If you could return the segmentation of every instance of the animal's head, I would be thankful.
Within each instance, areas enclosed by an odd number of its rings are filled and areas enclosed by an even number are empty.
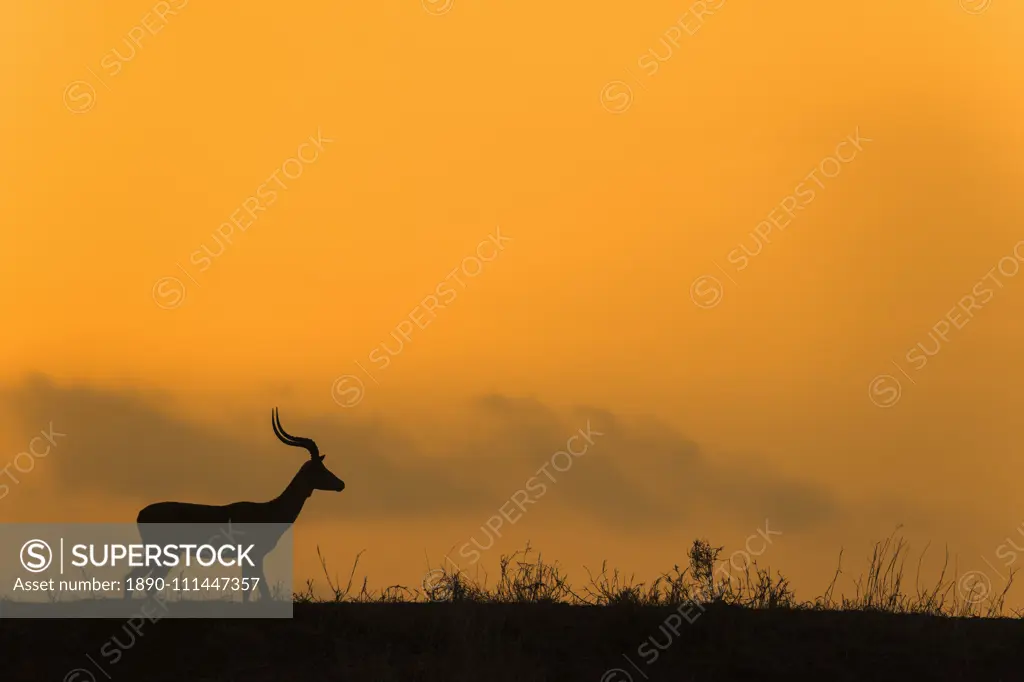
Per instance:
[[[309,452],[310,460],[304,463],[300,469],[299,474],[308,485],[309,489],[341,492],[345,487],[344,482],[330,471],[324,464],[325,455],[321,455],[315,442],[311,438],[295,437],[290,435],[281,427],[277,408],[275,407],[272,414],[272,422],[275,434],[285,444],[303,448]]]

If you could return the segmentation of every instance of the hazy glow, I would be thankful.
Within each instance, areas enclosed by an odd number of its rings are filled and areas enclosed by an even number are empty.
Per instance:
[[[1024,5],[984,0],[930,2],[646,3],[639,5],[435,2],[226,6],[182,0],[16,4],[0,30],[0,73],[9,104],[1,108],[0,227],[0,354],[9,410],[0,421],[1,467],[51,421],[91,424],[73,405],[133,424],[162,423],[168,440],[187,430],[270,451],[269,408],[340,443],[358,443],[373,465],[329,451],[328,463],[350,486],[341,494],[317,493],[296,530],[297,575],[315,572],[317,543],[342,573],[359,549],[372,582],[415,584],[426,564],[470,539],[590,415],[631,423],[607,469],[594,466],[563,496],[556,485],[507,531],[493,551],[511,551],[528,539],[579,576],[602,559],[645,577],[681,561],[694,536],[738,548],[777,508],[758,494],[791,496],[800,527],[781,530],[764,559],[792,576],[800,597],[827,586],[840,547],[847,548],[845,571],[859,572],[870,546],[902,522],[914,546],[948,544],[964,568],[1004,567],[995,550],[1019,526],[1019,406],[1024,277],[1009,275],[1015,246],[1024,238],[1022,103]],[[60,441],[0,502],[0,519],[129,520],[146,498],[130,476],[87,475],[62,458]],[[149,464],[179,497],[212,502],[270,498],[301,463],[276,451],[254,463],[225,449],[217,486],[198,483],[165,448],[169,461]],[[68,429],[67,450],[85,461],[126,468],[155,450],[140,427],[116,465]],[[615,499],[624,470],[637,490],[656,490],[649,509],[621,501],[629,522],[601,515],[600,499]],[[481,425],[471,401],[485,395],[536,399],[530,409],[501,404],[490,426]],[[446,507],[416,492],[415,481],[458,488],[468,501]],[[670,496],[705,500],[675,518]],[[89,438],[122,438],[122,427],[96,426]],[[54,383],[45,390],[25,378],[38,372]],[[29,412],[13,409],[30,395],[42,401]],[[570,479],[592,461],[582,457],[564,476]],[[465,468],[447,476],[454,454]],[[503,248],[484,246],[500,230]]]

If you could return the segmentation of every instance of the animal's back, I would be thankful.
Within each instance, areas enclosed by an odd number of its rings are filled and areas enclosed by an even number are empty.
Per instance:
[[[142,524],[165,523],[226,523],[231,517],[230,506],[220,506],[175,502],[162,502],[148,505],[138,513],[137,523]]]
[[[159,544],[180,544],[188,542],[202,543],[212,541],[208,525],[215,524],[221,528],[213,537],[226,539],[230,542],[237,541],[236,536],[246,536],[246,541],[255,543],[260,549],[255,553],[261,555],[271,550],[290,525],[290,521],[267,517],[264,505],[246,501],[219,506],[177,502],[163,502],[151,504],[140,511],[137,517],[140,534],[144,542]],[[269,524],[257,531],[246,524]]]
[[[225,533],[230,530],[233,520],[237,522],[237,507],[244,502],[221,506],[176,502],[161,502],[147,506],[139,512],[137,519],[140,535],[144,542],[158,544],[206,543],[216,534],[211,535],[208,524],[215,524],[223,529],[219,533]]]

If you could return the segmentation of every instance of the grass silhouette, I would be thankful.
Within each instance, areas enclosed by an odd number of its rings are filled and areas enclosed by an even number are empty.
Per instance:
[[[895,533],[874,546],[865,571],[855,582],[852,596],[836,594],[843,558],[824,594],[809,601],[798,600],[785,576],[751,562],[740,571],[723,570],[722,549],[700,538],[689,548],[687,561],[645,583],[603,565],[576,588],[561,567],[528,547],[501,557],[494,582],[444,566],[428,569],[429,580],[419,587],[396,585],[371,591],[367,578],[356,580],[361,551],[344,580],[333,574],[318,547],[325,590],[312,579],[294,595],[293,619],[162,619],[158,621],[0,619],[0,636],[5,652],[0,673],[5,680],[63,679],[70,682],[104,679],[144,680],[364,680],[405,682],[439,680],[638,682],[664,680],[763,680],[800,678],[838,680],[1019,680],[1019,650],[1024,641],[1024,622],[1003,612],[1013,574],[1000,594],[967,591],[947,560],[936,581],[921,587],[921,554],[911,588],[908,544]]]
[[[927,547],[919,557],[914,589],[907,592],[905,581],[909,544],[895,532],[875,545],[865,573],[856,580],[854,596],[834,596],[836,583],[842,572],[842,551],[835,575],[824,594],[809,601],[798,601],[787,577],[758,566],[756,559],[749,561],[741,573],[719,563],[723,547],[715,547],[705,539],[693,540],[685,568],[677,565],[645,584],[614,570],[609,573],[607,562],[577,591],[557,563],[550,563],[529,546],[500,558],[498,577],[493,587],[488,586],[486,577],[471,577],[456,568],[444,564],[435,568],[429,566],[422,588],[394,585],[374,592],[364,576],[360,590],[353,592],[353,581],[362,552],[357,555],[344,588],[336,574],[333,579],[318,545],[317,549],[329,596],[318,596],[315,580],[308,579],[305,590],[293,594],[295,603],[403,603],[474,602],[483,604],[554,603],[594,606],[677,606],[689,603],[718,604],[756,609],[852,610],[953,617],[1006,617],[1005,602],[1016,571],[1012,571],[1001,593],[986,594],[983,587],[975,583],[965,589],[958,574],[949,575],[949,551],[935,584],[921,586],[920,570]]]

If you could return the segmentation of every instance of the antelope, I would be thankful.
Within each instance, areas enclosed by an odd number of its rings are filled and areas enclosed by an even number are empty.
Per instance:
[[[181,527],[172,530],[159,524],[224,524],[230,533],[230,524],[279,524],[256,539],[255,546],[249,556],[254,566],[242,566],[242,577],[258,578],[256,585],[263,600],[270,600],[270,591],[263,574],[263,559],[276,545],[281,536],[297,519],[306,501],[315,490],[342,492],[346,484],[326,468],[316,443],[310,438],[292,436],[282,428],[277,407],[272,410],[272,424],[276,437],[286,445],[304,448],[310,455],[310,459],[304,463],[281,494],[266,502],[237,502],[219,506],[179,502],[158,502],[143,508],[136,518],[143,544],[181,544],[187,541],[198,543],[209,542],[209,528],[201,532],[204,537],[183,538]],[[154,579],[165,577],[171,566],[141,567],[134,568],[125,581],[149,575]],[[127,600],[132,595],[126,583],[124,596]],[[242,591],[243,602],[247,602],[250,596],[248,591]],[[186,535],[195,533],[184,531]]]

